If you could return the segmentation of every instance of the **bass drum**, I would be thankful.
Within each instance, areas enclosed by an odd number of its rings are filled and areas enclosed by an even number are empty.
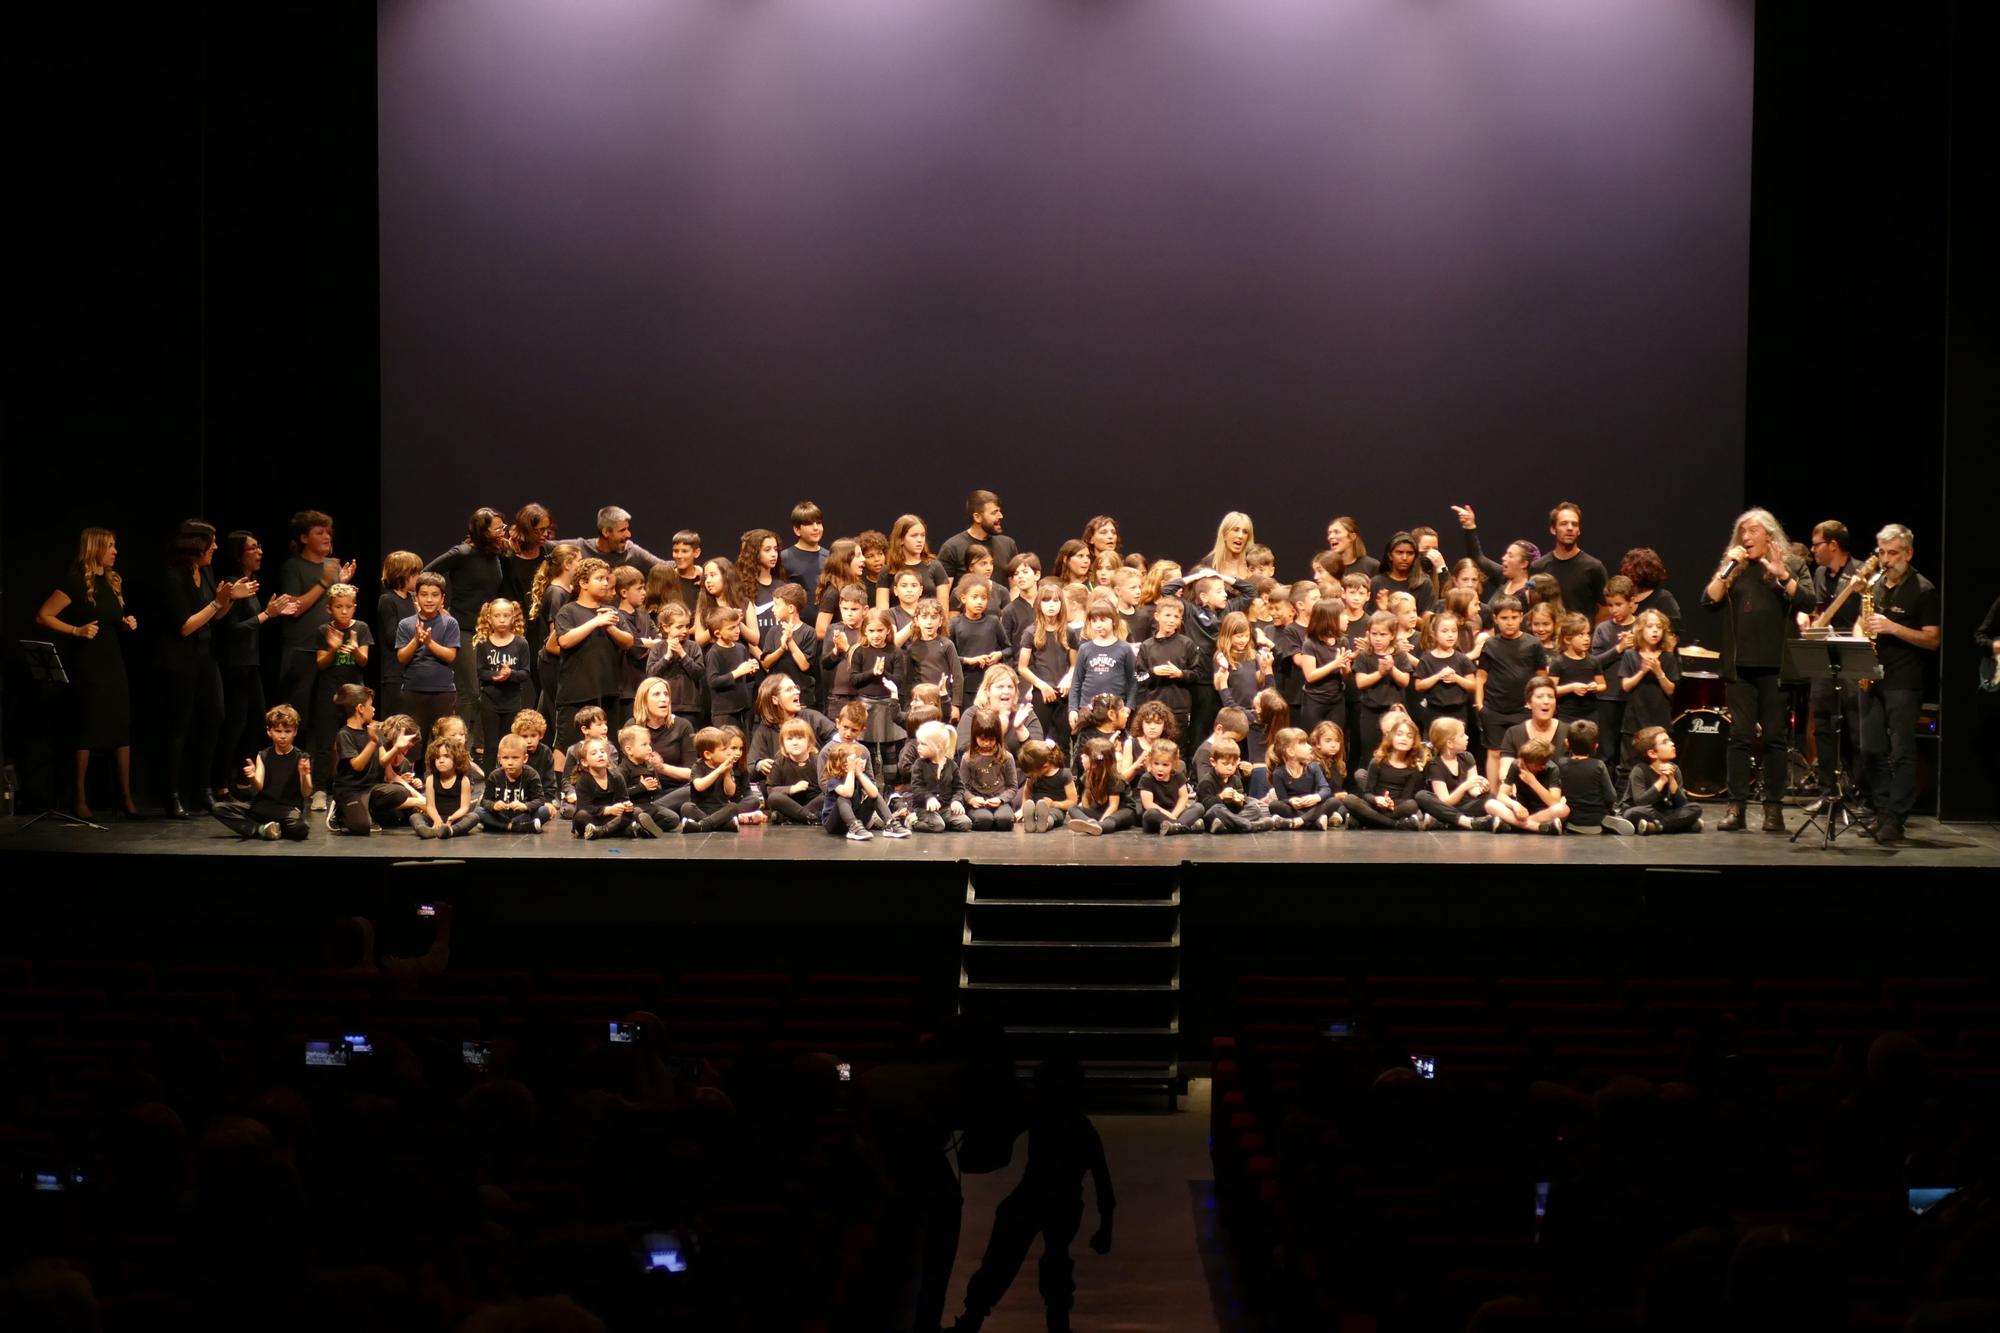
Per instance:
[[[1713,799],[1727,792],[1727,752],[1732,720],[1724,708],[1696,708],[1682,712],[1674,719],[1672,730],[1687,794],[1698,799]]]

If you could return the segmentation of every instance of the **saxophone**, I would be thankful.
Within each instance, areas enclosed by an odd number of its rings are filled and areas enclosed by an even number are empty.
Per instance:
[[[1874,580],[1870,579],[1863,584],[1860,591],[1858,616],[1856,627],[1873,647],[1877,640],[1877,634],[1869,628],[1869,624],[1875,613],[1873,594]],[[1874,682],[1870,680],[1862,680],[1857,683],[1860,692],[1868,692]]]

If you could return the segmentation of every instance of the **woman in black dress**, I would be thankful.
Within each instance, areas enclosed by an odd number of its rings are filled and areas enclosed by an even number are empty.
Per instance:
[[[256,594],[235,599],[217,625],[213,652],[222,680],[223,718],[211,781],[216,799],[228,799],[229,789],[239,778],[244,760],[258,753],[265,745],[263,720],[266,708],[260,645],[262,627],[270,618],[290,616],[294,599],[281,594],[266,604]],[[224,570],[237,580],[258,578],[264,551],[254,534],[239,529],[223,538],[221,551]]]
[[[118,632],[136,630],[136,620],[125,612],[121,578],[116,571],[116,536],[108,529],[93,527],[82,531],[77,561],[61,585],[48,596],[36,615],[36,622],[58,638],[60,651],[72,680],[75,710],[74,811],[80,818],[92,818],[86,791],[89,759],[92,751],[109,749],[115,752],[122,808],[128,816],[138,817],[130,787],[130,695]]]
[[[189,818],[183,795],[207,811],[216,804],[209,783],[218,746],[223,684],[212,650],[213,630],[235,600],[253,597],[259,585],[249,576],[218,586],[211,569],[217,546],[214,527],[200,520],[183,521],[175,537],[164,601],[168,625],[157,649],[156,662],[162,677],[166,743],[163,770],[164,811],[169,818]]]

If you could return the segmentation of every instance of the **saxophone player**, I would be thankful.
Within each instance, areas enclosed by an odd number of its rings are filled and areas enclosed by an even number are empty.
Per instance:
[[[1816,675],[1810,685],[1810,709],[1816,740],[1820,798],[1807,808],[1809,813],[1817,813],[1826,799],[1833,794],[1836,766],[1847,774],[1850,786],[1862,775],[1857,760],[1862,734],[1862,691],[1857,683],[1842,678],[1837,693],[1831,680]],[[1797,614],[1801,628],[1825,620],[1825,628],[1840,635],[1855,634],[1860,604],[1857,596],[1849,596],[1830,616],[1826,614],[1861,567],[1850,552],[1850,533],[1844,522],[1828,519],[1813,526],[1808,552],[1812,561],[1811,581],[1814,603],[1812,611]],[[1833,738],[1836,707],[1840,717],[1840,739],[1837,757]]]
[[[1864,701],[1862,754],[1869,788],[1879,816],[1874,835],[1880,843],[1900,840],[1916,796],[1917,769],[1915,750],[1916,729],[1922,702],[1925,667],[1942,642],[1940,603],[1936,586],[1912,568],[1913,533],[1901,524],[1889,524],[1877,533],[1881,570],[1872,589],[1873,612],[1859,625],[1874,640],[1884,675]]]

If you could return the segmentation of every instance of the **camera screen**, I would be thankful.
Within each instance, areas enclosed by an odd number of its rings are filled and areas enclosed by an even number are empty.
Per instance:
[[[490,1048],[484,1043],[472,1041],[463,1041],[461,1045],[463,1063],[470,1068],[483,1070],[488,1067],[491,1057]]]
[[[624,1044],[633,1042],[638,1030],[637,1024],[622,1024],[616,1021],[611,1021],[608,1025],[608,1041]]]
[[[307,1067],[344,1067],[348,1063],[349,1049],[346,1043],[321,1040],[307,1040],[304,1049],[304,1062]]]
[[[1944,1199],[1957,1191],[1955,1187],[1925,1187],[1908,1189],[1908,1204],[1912,1212],[1920,1215],[1925,1213]]]
[[[688,1268],[687,1247],[680,1232],[651,1233],[644,1238],[643,1251],[643,1266],[646,1271],[686,1272]]]
[[[351,1054],[358,1055],[367,1055],[372,1054],[372,1047],[366,1034],[362,1033],[344,1034],[343,1040]]]
[[[1410,1059],[1413,1066],[1422,1078],[1427,1079],[1435,1078],[1435,1061],[1433,1057],[1412,1054]]]

